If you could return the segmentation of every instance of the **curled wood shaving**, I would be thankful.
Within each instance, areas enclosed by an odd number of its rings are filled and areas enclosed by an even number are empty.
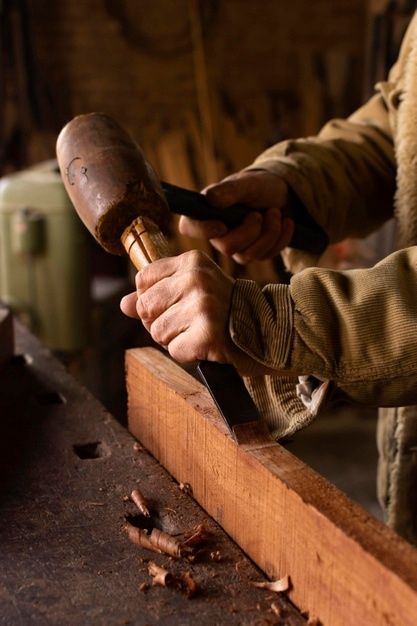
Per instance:
[[[182,588],[188,598],[192,598],[198,593],[200,589],[198,584],[192,576],[191,572],[187,571],[180,575],[180,581],[182,584]]]
[[[248,582],[249,572],[244,570],[248,570],[248,564],[246,560],[240,560],[235,563],[235,570],[239,577],[242,581]]]
[[[255,587],[265,589],[269,591],[278,592],[283,592],[289,590],[289,576],[285,575],[280,579],[273,581],[263,582],[250,581],[250,584]]]
[[[282,611],[280,607],[274,602],[272,602],[271,605],[271,610],[276,616],[280,617],[282,613]]]
[[[160,586],[167,587],[172,583],[173,579],[172,575],[169,571],[162,567],[157,565],[155,562],[151,561],[148,564],[148,573],[153,578],[152,582],[153,586]]]
[[[130,499],[134,502],[141,513],[146,517],[150,517],[150,513],[149,511],[148,504],[144,496],[140,490],[136,488],[132,491],[130,495]]]
[[[200,524],[186,534],[182,542],[182,546],[194,547],[200,544],[206,538],[208,533],[207,530],[203,524]]]
[[[174,557],[183,557],[189,550],[186,546],[182,546],[180,542],[174,537],[155,528],[154,527],[150,533],[144,529],[138,528],[127,522],[124,527],[131,542],[139,546],[155,552],[167,554]]]

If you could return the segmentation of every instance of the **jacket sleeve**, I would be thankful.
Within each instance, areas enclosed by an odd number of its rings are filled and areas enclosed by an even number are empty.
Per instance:
[[[230,318],[230,332],[234,342],[256,360],[277,371],[276,375],[244,378],[246,385],[275,436],[280,437],[290,434],[313,419],[324,402],[337,392],[356,402],[380,406],[400,406],[417,403],[417,343],[414,339],[417,309],[417,246],[393,254],[373,268],[340,272],[319,268],[305,269],[294,276],[290,285],[269,285],[263,290],[250,281],[238,281],[235,288]],[[377,85],[377,94],[346,120],[332,120],[314,137],[279,143],[260,155],[251,168],[268,170],[284,178],[310,215],[326,233],[331,243],[347,237],[364,237],[393,215],[396,172],[395,147],[398,108],[404,89],[404,76],[412,41],[416,38],[417,12],[404,38],[399,58],[385,81]],[[312,265],[317,261],[306,253],[287,248],[283,258],[292,271]],[[284,369],[290,376],[280,376]]]
[[[376,85],[376,94],[346,120],[336,119],[326,124],[317,136],[278,143],[260,155],[248,169],[264,169],[275,173],[283,178],[309,214],[326,233],[331,244],[348,237],[365,237],[392,216],[396,181],[396,164],[394,148],[398,110],[404,88],[404,77],[412,45],[417,36],[417,11],[405,34],[398,59],[386,80]],[[307,254],[305,261],[300,257],[301,265],[307,266],[312,264]]]
[[[372,268],[342,272],[319,268],[308,268],[293,277],[289,286],[280,284],[268,285],[262,290],[252,281],[237,281],[234,291],[230,320],[230,333],[235,344],[257,361],[275,370],[284,370],[295,376],[312,375],[317,382],[316,400],[307,412],[300,398],[296,398],[294,379],[291,384],[292,393],[278,375],[246,379],[247,386],[275,434],[280,436],[292,432],[312,418],[318,402],[333,385],[352,401],[378,406],[403,406],[417,402],[417,343],[415,339],[417,323],[417,245],[392,254]]]
[[[336,119],[326,124],[316,137],[285,141],[273,146],[258,157],[250,169],[265,169],[282,177],[311,216],[326,233],[331,244],[347,237],[364,237],[392,216],[396,169],[390,120],[386,102],[381,94],[377,94],[365,105],[346,120]]]

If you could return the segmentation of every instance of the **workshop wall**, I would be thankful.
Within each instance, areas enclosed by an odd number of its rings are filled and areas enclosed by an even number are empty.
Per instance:
[[[366,0],[295,0],[289,3],[285,0],[212,0],[208,2],[193,0],[90,0],[47,3],[40,1],[5,3],[3,25],[9,32],[7,108],[2,122],[6,151],[2,165],[3,171],[53,156],[55,134],[65,121],[78,113],[101,109],[116,117],[141,143],[162,175],[173,182],[197,188],[247,164],[266,146],[284,137],[314,133],[330,115],[345,115],[356,107],[361,100],[366,19]]]
[[[5,40],[9,41],[5,90],[7,95],[2,124],[4,154],[1,173],[52,157],[57,133],[65,122],[76,114],[96,110],[104,111],[113,116],[133,134],[162,178],[182,186],[197,189],[247,165],[266,147],[283,138],[313,134],[331,116],[342,116],[352,112],[362,99],[366,30],[367,0],[292,0],[209,0],[92,0],[46,3],[41,0],[5,2],[3,26]],[[216,258],[227,272],[268,282],[277,278],[271,262],[256,262],[244,270],[229,260]],[[197,244],[186,238],[175,236],[177,252]],[[200,247],[209,252],[206,242],[200,242]]]
[[[181,0],[89,0],[46,3],[42,0],[5,0],[1,5],[0,36],[2,51],[0,138],[0,175],[55,156],[55,138],[61,127],[76,114],[97,110],[113,115],[139,142],[163,179],[196,190],[250,163],[257,154],[270,144],[284,138],[314,134],[329,117],[347,115],[363,100],[364,80],[369,83],[365,62],[368,27],[368,0]],[[137,343],[137,330],[119,315],[118,302],[122,285],[105,297],[93,293],[92,348],[74,372],[119,417],[124,385],[123,348]],[[248,267],[236,266],[230,260],[215,258],[230,274],[257,279],[259,283],[277,280],[274,262],[255,262]],[[123,274],[125,279],[127,265],[101,251],[91,239],[93,275]],[[197,244],[177,235],[175,241],[178,251]],[[378,0],[378,11],[384,11],[388,2]],[[109,371],[109,364],[116,363],[119,372]]]

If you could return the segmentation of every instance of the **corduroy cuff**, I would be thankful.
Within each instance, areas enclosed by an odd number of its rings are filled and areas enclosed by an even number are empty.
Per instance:
[[[232,340],[239,348],[255,360],[270,368],[278,370],[285,369],[290,351],[293,333],[293,304],[288,285],[279,284],[269,285],[267,295],[254,281],[244,280],[237,280],[233,292],[231,309],[229,321],[229,329]]]

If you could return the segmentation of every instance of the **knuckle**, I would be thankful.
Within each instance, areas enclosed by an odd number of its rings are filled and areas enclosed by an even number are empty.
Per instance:
[[[168,351],[171,357],[176,361],[180,363],[185,363],[190,362],[196,359],[189,355],[189,353],[186,349],[184,342],[177,341],[173,344],[169,344]]]
[[[136,273],[135,279],[136,289],[140,291],[146,288],[148,281],[148,276],[149,272],[147,267],[146,267]]]
[[[153,322],[150,328],[150,333],[152,338],[158,343],[164,343],[163,330],[163,325],[161,322],[160,318],[159,318]]]
[[[185,280],[186,290],[189,292],[194,292],[197,298],[203,297],[206,292],[210,289],[211,283],[211,277],[210,273],[206,270],[200,267],[190,268],[187,274],[184,278]]]
[[[170,337],[170,328],[169,321],[166,316],[160,316],[152,323],[151,328],[151,335],[154,340],[158,343],[162,345],[166,345],[169,341]]]
[[[186,259],[187,265],[194,267],[204,264],[206,258],[205,254],[201,251],[196,249],[193,249],[185,253],[187,258]]]
[[[138,314],[142,319],[147,320],[151,320],[154,314],[153,309],[153,304],[152,299],[147,294],[143,294],[138,297],[136,306]]]

